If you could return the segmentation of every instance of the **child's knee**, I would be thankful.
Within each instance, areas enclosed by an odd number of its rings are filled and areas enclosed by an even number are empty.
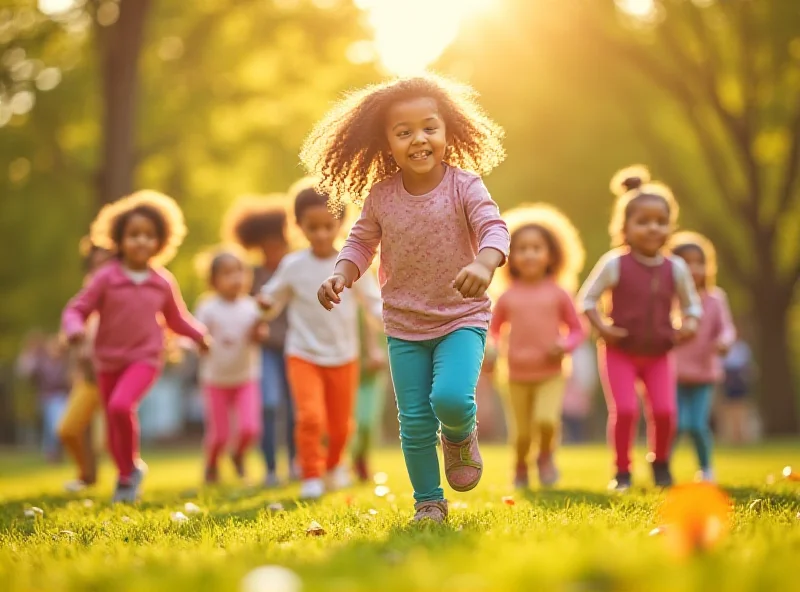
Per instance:
[[[476,406],[473,398],[466,393],[457,389],[449,388],[435,389],[431,396],[431,402],[435,415],[444,426],[454,426],[466,423],[475,416]]]
[[[406,415],[401,413],[399,418],[400,422],[400,435],[403,448],[407,450],[412,449],[419,449],[436,445],[438,436],[439,424],[435,417],[412,414],[414,415]]]

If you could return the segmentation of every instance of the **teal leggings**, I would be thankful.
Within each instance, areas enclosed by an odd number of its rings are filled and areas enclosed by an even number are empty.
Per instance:
[[[712,435],[709,424],[714,385],[709,384],[701,385],[678,385],[678,436],[688,433],[693,441],[697,454],[700,467],[703,470],[709,469],[712,446]],[[680,439],[676,436],[675,443]]]
[[[417,502],[443,499],[437,446],[439,428],[450,441],[459,442],[465,439],[475,427],[477,410],[475,391],[483,360],[487,331],[477,328],[463,328],[436,339],[421,341],[409,341],[388,337],[389,361],[399,414],[401,446],[409,475]]]

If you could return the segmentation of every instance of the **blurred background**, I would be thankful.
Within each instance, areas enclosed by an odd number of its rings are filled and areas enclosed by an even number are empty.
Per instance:
[[[25,343],[37,345],[57,330],[62,305],[80,288],[82,272],[77,243],[101,205],[139,188],[156,188],[178,199],[191,232],[171,266],[190,306],[205,287],[191,263],[198,249],[218,241],[222,214],[238,195],[285,191],[302,173],[296,154],[310,127],[344,91],[394,75],[410,75],[427,68],[472,84],[481,94],[483,107],[506,128],[508,160],[484,180],[502,209],[526,201],[549,201],[565,211],[583,234],[589,268],[608,247],[607,227],[612,201],[607,184],[614,170],[637,161],[650,165],[654,177],[671,185],[681,205],[680,227],[706,233],[716,244],[720,261],[719,283],[728,293],[740,333],[753,350],[757,375],[746,409],[748,437],[798,434],[800,341],[800,3],[796,0],[160,0],[0,0],[0,444],[36,444],[43,419],[35,388],[16,361]],[[172,365],[142,408],[143,438],[179,439],[200,422],[191,358]],[[494,391],[482,382],[484,424],[500,439],[503,431]],[[590,423],[588,435],[601,435],[606,410],[598,395],[583,415]]]

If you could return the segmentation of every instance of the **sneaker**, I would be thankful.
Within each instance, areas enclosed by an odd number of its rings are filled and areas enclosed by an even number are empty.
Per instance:
[[[246,471],[244,457],[244,453],[234,453],[231,457],[237,476],[241,479],[246,479]]]
[[[694,479],[699,482],[716,483],[715,475],[712,469],[706,468],[698,471]]]
[[[352,484],[352,480],[349,469],[344,465],[340,465],[329,471],[326,477],[328,488],[333,491],[348,487]]]
[[[353,466],[355,472],[360,482],[367,482],[369,479],[369,471],[367,465],[366,459],[363,455],[359,455],[354,459]]]
[[[276,488],[280,486],[280,481],[275,470],[272,470],[267,472],[264,483],[264,487],[268,489]]]
[[[64,490],[69,493],[79,493],[83,491],[92,485],[82,479],[75,479],[70,481],[69,481],[64,484]]]
[[[446,478],[451,488],[459,492],[465,492],[477,487],[482,475],[483,464],[478,445],[477,430],[477,425],[467,438],[460,442],[451,442],[442,434],[442,444]]]
[[[112,503],[134,503],[139,500],[141,486],[146,472],[140,466],[136,466],[131,474],[130,479],[128,483],[122,483],[118,482],[112,498]],[[142,463],[145,468],[147,466]]]
[[[448,512],[448,504],[446,500],[441,500],[437,501],[431,501],[419,502],[415,504],[415,514],[413,518],[413,522],[420,522],[425,520],[429,520],[436,523],[442,523],[447,520]]]
[[[518,489],[527,489],[529,485],[528,467],[524,463],[516,466],[514,480],[514,487]]]
[[[556,484],[560,476],[559,472],[554,463],[552,454],[541,456],[537,459],[537,465],[540,484],[545,487],[551,487]]]
[[[608,489],[613,491],[622,492],[626,491],[631,488],[632,484],[631,476],[630,472],[618,472],[615,477],[609,482]]]
[[[323,480],[319,478],[313,478],[309,479],[304,479],[301,484],[300,493],[300,499],[305,500],[313,500],[321,498],[325,492],[325,486]]]
[[[661,461],[654,461],[651,466],[653,472],[654,482],[657,487],[671,487],[673,484],[673,479],[667,462]]]
[[[204,472],[204,482],[209,485],[217,484],[219,481],[218,469],[217,465],[207,465]]]

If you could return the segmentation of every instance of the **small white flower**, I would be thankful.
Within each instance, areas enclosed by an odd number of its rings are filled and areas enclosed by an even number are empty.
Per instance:
[[[178,523],[184,523],[188,521],[190,519],[182,512],[173,512],[170,516],[172,521]]]
[[[201,512],[201,508],[195,504],[191,502],[186,502],[184,506],[184,511],[188,514],[197,514]]]
[[[286,568],[279,566],[263,566],[255,569],[248,573],[243,579],[241,583],[241,592],[300,592],[302,588],[302,583],[298,575]]]

